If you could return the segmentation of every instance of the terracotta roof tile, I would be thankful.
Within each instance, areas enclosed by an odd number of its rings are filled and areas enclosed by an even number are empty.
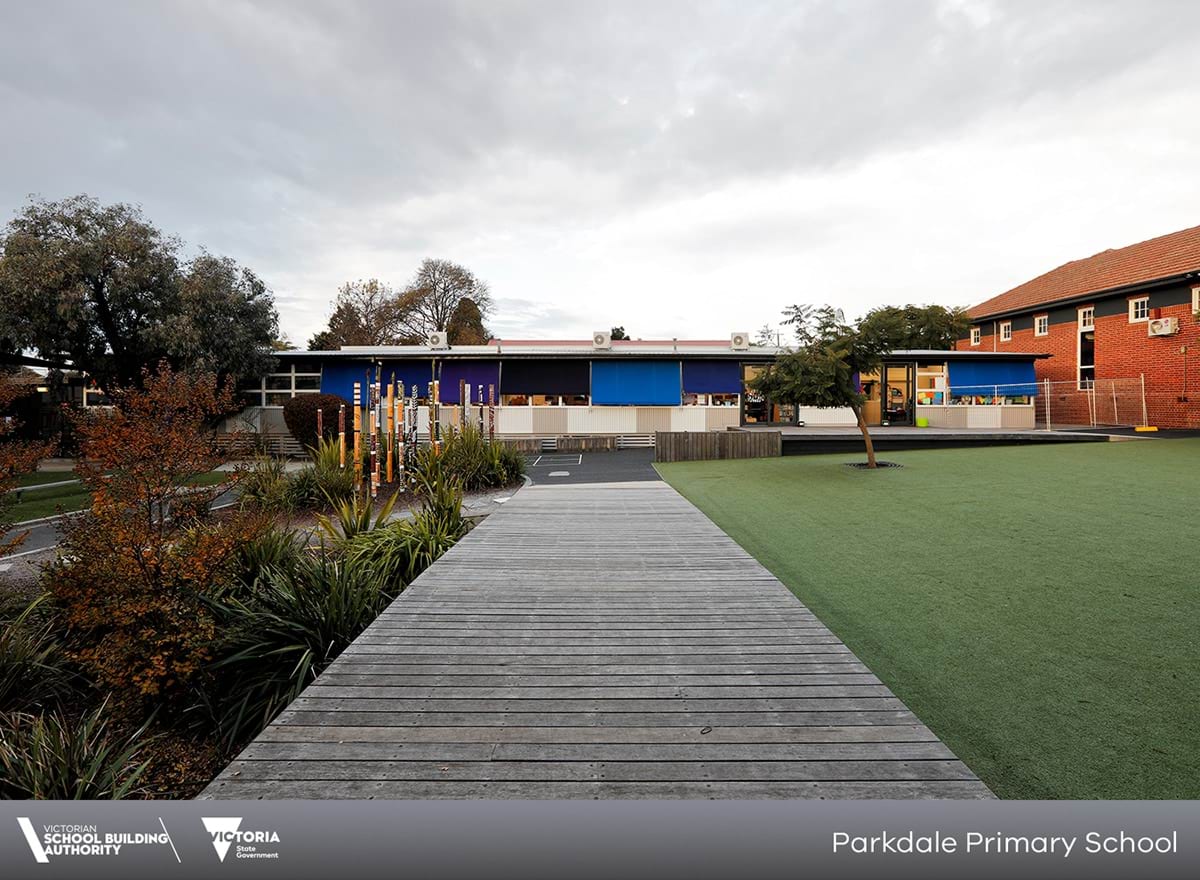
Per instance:
[[[1008,312],[1035,308],[1089,294],[1200,270],[1200,225],[1118,249],[1110,249],[1087,258],[1070,262],[983,302],[968,310],[971,317],[977,319]]]

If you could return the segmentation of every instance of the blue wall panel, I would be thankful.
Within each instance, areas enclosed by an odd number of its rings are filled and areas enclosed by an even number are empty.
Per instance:
[[[596,405],[662,405],[673,406],[681,404],[681,374],[679,361],[592,361],[592,403]]]
[[[483,392],[486,398],[488,385],[495,385],[498,393],[499,389],[500,366],[499,361],[454,361],[449,360],[441,362],[440,391],[440,402],[451,405],[459,403],[460,381],[465,379],[469,387],[469,396],[472,402],[478,403],[479,385],[483,385]]]
[[[428,387],[432,379],[432,362],[428,360],[421,360],[389,361],[385,360],[382,364],[382,382],[386,385],[392,380],[393,374],[398,387],[402,382],[405,396],[411,395],[413,385],[418,386],[418,398],[426,398],[428,394]]]
[[[977,395],[991,395],[997,390],[1000,395],[1037,395],[1034,364],[1032,360],[1015,362],[1007,361],[973,362],[949,361],[949,385],[952,394]]]
[[[365,399],[365,386],[368,371],[374,376],[374,366],[368,361],[329,360],[323,360],[320,389],[322,393],[337,395],[349,403],[353,403],[353,382],[364,383],[364,401]]]
[[[729,361],[682,361],[683,392],[687,393],[700,394],[714,394],[719,393],[740,394],[742,390],[742,371],[740,363]]]

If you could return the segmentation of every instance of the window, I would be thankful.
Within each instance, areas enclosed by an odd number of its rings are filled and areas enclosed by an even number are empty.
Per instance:
[[[1039,315],[1034,318],[1034,332],[1035,336],[1048,336],[1048,326],[1049,322],[1048,315]]]
[[[1000,322],[999,329],[1000,341],[1005,342],[1011,341],[1012,337],[1012,324],[1010,320],[1006,322]]]
[[[972,327],[970,330],[970,344],[973,346],[979,346],[981,339],[981,329],[978,327]]]
[[[249,383],[242,387],[241,394],[249,406],[282,406],[296,394],[319,393],[321,376],[319,364],[312,362],[297,362],[290,364],[280,364],[279,371]]]
[[[1194,313],[1200,313],[1200,286],[1192,287],[1192,308]]]
[[[1080,330],[1090,330],[1094,328],[1094,307],[1086,307],[1078,309],[1078,322]]]
[[[1129,300],[1129,323],[1144,322],[1149,319],[1149,298],[1146,297]]]

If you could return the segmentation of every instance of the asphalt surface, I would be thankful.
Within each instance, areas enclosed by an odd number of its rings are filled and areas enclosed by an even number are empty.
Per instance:
[[[531,454],[526,456],[527,467],[526,474],[536,484],[554,485],[564,484],[605,483],[637,481],[655,481],[661,479],[652,465],[654,454],[654,449],[631,449],[609,452],[573,453],[546,452],[540,455]]]

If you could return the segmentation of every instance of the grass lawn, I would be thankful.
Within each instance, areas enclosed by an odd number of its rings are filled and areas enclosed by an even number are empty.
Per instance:
[[[21,487],[36,486],[50,483],[77,480],[74,471],[67,471],[41,471],[23,474],[18,476],[16,485]]]
[[[42,518],[60,513],[81,510],[89,506],[91,502],[91,495],[77,482],[74,486],[65,486],[25,493],[21,502],[5,506],[0,512],[0,522],[12,523]],[[230,474],[214,471],[189,480],[189,486],[213,486],[228,478]],[[47,475],[39,472],[21,477],[21,485],[40,485],[44,483],[70,479],[74,476],[70,471],[58,475],[56,480],[42,480],[31,484],[23,481],[30,477],[42,477]]]
[[[1014,798],[1200,798],[1200,509],[1200,441],[1156,439],[1121,443],[890,452],[882,456],[906,467],[867,473],[842,466],[863,454],[656,465],[664,477],[773,572],[866,662],[999,796]]]

